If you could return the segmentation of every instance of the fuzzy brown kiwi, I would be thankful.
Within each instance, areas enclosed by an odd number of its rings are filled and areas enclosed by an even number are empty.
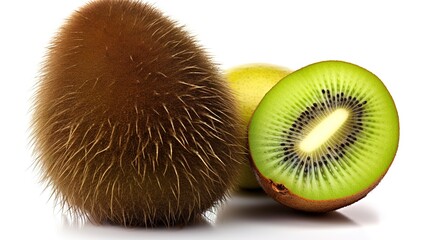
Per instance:
[[[43,180],[52,188],[57,202],[74,217],[87,218],[95,223],[109,222],[127,226],[168,226],[190,223],[207,210],[223,200],[236,179],[238,166],[243,161],[241,132],[234,99],[219,71],[205,52],[185,30],[153,7],[143,3],[124,0],[118,1],[92,1],[78,10],[67,20],[53,40],[45,60],[35,96],[33,126],[33,138],[37,165],[41,168]]]

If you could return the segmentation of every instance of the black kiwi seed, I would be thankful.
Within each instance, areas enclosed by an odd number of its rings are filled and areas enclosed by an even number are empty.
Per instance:
[[[314,161],[319,163],[323,166],[327,163],[326,159],[332,159],[339,160],[344,157],[344,153],[337,154],[341,151],[344,151],[355,143],[360,132],[364,130],[362,116],[365,112],[364,105],[368,102],[365,100],[359,100],[355,97],[347,96],[344,92],[336,93],[332,96],[330,95],[333,90],[327,89],[321,89],[320,91],[325,95],[324,100],[319,103],[315,102],[306,107],[295,120],[289,129],[289,131],[282,131],[286,134],[284,137],[284,142],[287,139],[292,139],[292,136],[298,137],[291,141],[291,146],[297,146],[294,142],[298,142],[302,139],[303,133],[307,127],[309,122],[313,120],[315,115],[324,114],[328,114],[335,109],[333,107],[343,107],[352,110],[353,116],[347,127],[349,134],[343,139],[338,139],[338,143],[341,147],[340,151],[338,147],[333,150],[330,146],[326,146],[324,153],[320,154],[319,157],[314,156],[302,157],[297,157],[297,161],[302,162],[309,162],[311,158]],[[299,156],[299,150],[296,148],[284,148],[284,155],[296,154],[296,156]],[[318,103],[322,106],[328,106],[322,109],[317,109]],[[330,154],[331,151],[336,152],[335,156]],[[348,98],[348,101],[343,100]],[[352,100],[352,103],[348,102]],[[285,145],[279,144],[283,146]]]
[[[50,46],[35,98],[33,125],[33,136],[37,159],[45,181],[52,189],[59,206],[76,218],[86,218],[95,223],[107,222],[128,226],[167,226],[190,223],[197,219],[207,210],[224,200],[238,175],[239,165],[244,160],[242,139],[238,113],[232,93],[219,70],[204,51],[186,31],[153,7],[138,1],[120,0],[92,1],[74,13],[62,27]]]

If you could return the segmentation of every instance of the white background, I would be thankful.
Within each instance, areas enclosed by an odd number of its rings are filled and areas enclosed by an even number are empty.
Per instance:
[[[273,1],[269,0],[247,1],[160,1],[150,1],[167,15],[184,25],[210,53],[223,69],[244,63],[261,62],[277,64],[296,69],[317,61],[330,59],[345,60],[362,66],[372,71],[382,79],[396,101],[401,123],[400,145],[393,165],[379,186],[364,199],[353,205],[325,215],[315,216],[299,214],[281,206],[263,195],[235,195],[214,214],[209,214],[210,221],[204,224],[184,228],[162,229],[125,229],[120,227],[96,226],[86,223],[80,225],[67,222],[65,218],[49,199],[49,194],[38,181],[38,175],[32,167],[32,158],[28,144],[28,125],[31,91],[35,83],[42,57],[51,37],[69,14],[87,1],[50,0],[36,1],[4,1],[0,8],[0,178],[0,239],[160,239],[165,238],[202,239],[217,239],[228,236],[250,239],[389,239],[396,238],[429,239],[427,228],[429,211],[427,194],[428,184],[429,158],[426,152],[429,148],[428,114],[429,94],[428,84],[429,52],[429,6],[423,1]]]

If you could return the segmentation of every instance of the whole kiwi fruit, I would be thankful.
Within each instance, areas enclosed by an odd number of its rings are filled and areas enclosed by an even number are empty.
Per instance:
[[[386,87],[379,78],[367,70],[354,64],[340,61],[325,61],[309,65],[288,75],[272,88],[264,97],[254,112],[249,128],[249,144],[253,168],[262,186],[267,193],[282,204],[300,210],[312,212],[325,212],[337,209],[353,203],[362,198],[376,186],[387,172],[395,156],[399,140],[399,118],[394,102]]]
[[[250,63],[236,66],[228,69],[225,74],[230,85],[237,100],[240,115],[246,127],[249,124],[252,114],[265,94],[279,81],[292,71],[288,68],[272,64],[262,63]],[[238,185],[241,190],[260,190],[260,186],[255,177],[250,167],[250,155],[248,150],[246,148],[246,154],[247,162],[241,167]],[[244,130],[244,135],[247,136],[247,127]]]
[[[138,1],[118,0],[92,1],[72,14],[54,38],[48,51],[34,98],[33,137],[37,164],[41,170],[43,179],[52,190],[58,204],[73,217],[88,219],[95,223],[110,223],[128,226],[169,226],[193,222],[206,211],[223,200],[234,185],[243,156],[242,132],[235,101],[227,84],[218,69],[205,52],[183,28],[153,7]]]

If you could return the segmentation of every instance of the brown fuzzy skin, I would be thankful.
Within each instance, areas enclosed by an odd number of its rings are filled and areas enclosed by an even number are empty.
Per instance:
[[[142,3],[124,0],[92,1],[74,13],[55,37],[49,50],[35,97],[33,127],[33,137],[37,158],[36,162],[41,168],[45,182],[52,187],[58,203],[75,217],[86,216],[95,223],[111,222],[127,226],[151,226],[185,224],[193,221],[210,208],[223,200],[234,183],[243,158],[241,128],[234,100],[229,88],[217,69],[205,53],[185,31],[152,7]]]
[[[251,166],[259,183],[267,194],[279,203],[297,210],[314,213],[324,213],[338,209],[349,205],[363,198],[372,190],[377,186],[385,174],[384,174],[374,183],[366,189],[353,195],[342,198],[326,200],[315,200],[304,198],[293,193],[288,190],[287,187],[282,184],[276,183],[269,179],[264,177],[257,169],[252,160],[251,162]]]

